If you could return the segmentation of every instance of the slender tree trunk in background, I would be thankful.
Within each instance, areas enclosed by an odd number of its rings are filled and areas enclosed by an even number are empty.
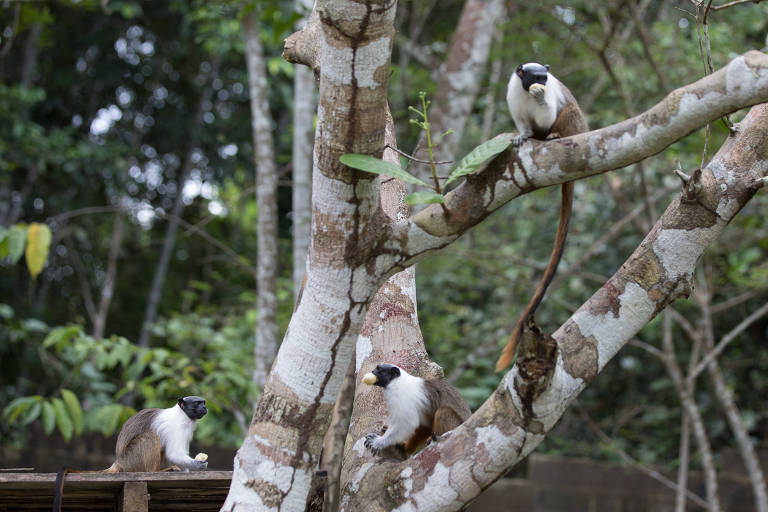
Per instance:
[[[441,134],[450,129],[454,132],[442,138],[434,153],[437,161],[453,159],[462,138],[464,128],[483,79],[483,72],[491,49],[495,23],[500,20],[504,5],[503,0],[467,0],[464,6],[445,61],[440,72],[441,78],[429,112],[429,118],[433,141]],[[426,139],[423,132],[413,156],[424,160],[427,154]],[[423,165],[419,167],[427,172],[427,166]]]
[[[293,144],[292,151],[293,158],[292,167],[293,180],[292,195],[293,274],[294,298],[298,295],[306,268],[306,259],[309,245],[311,218],[311,188],[312,158],[314,135],[315,87],[313,71],[305,66],[296,66],[294,80]],[[304,9],[308,15],[313,5],[313,0],[298,0],[298,7]],[[297,30],[301,29],[306,21],[306,16],[297,26]]]
[[[765,478],[760,463],[732,394],[726,383],[716,357],[707,366],[707,371],[718,401],[725,415],[738,447],[747,472],[754,495],[756,510],[760,512],[768,512],[768,494],[766,487]],[[710,305],[711,295],[706,278],[700,274],[697,287],[694,295],[702,314],[702,320],[703,344],[707,352],[711,352],[715,347],[715,338]]]
[[[252,12],[243,18],[242,23],[249,85],[257,191],[257,202],[259,210],[257,236],[258,236],[257,261],[258,319],[254,352],[254,365],[253,381],[262,389],[275,356],[277,341],[276,337],[277,293],[277,187],[278,183],[272,134],[272,121],[267,95],[266,67],[259,35],[257,16]]]
[[[175,243],[175,238],[184,207],[183,196],[183,188],[193,164],[188,153],[182,165],[182,170],[178,178],[177,194],[170,215],[167,219],[167,226],[163,241],[161,252],[153,277],[138,342],[139,346],[148,347],[151,337],[150,330],[157,316],[157,311],[162,294],[164,284],[167,274],[170,260]]]
[[[177,193],[167,225],[160,257],[154,274],[139,338],[138,344],[143,347],[148,347],[150,339],[150,329],[157,316],[157,311],[175,242],[175,238],[184,208],[183,195],[184,185],[192,169],[193,165],[191,154],[197,144],[197,137],[193,135],[182,160],[181,170],[177,179]],[[197,126],[202,122],[205,106],[209,100],[213,89],[208,83],[201,93],[198,100],[195,118]],[[211,70],[208,77],[208,82],[217,76],[220,63],[220,58],[214,58],[211,63]]]
[[[42,27],[40,23],[35,23],[30,29],[25,42],[24,49],[24,58],[21,70],[21,76],[20,80],[22,85],[29,87],[34,80],[37,69],[37,63],[39,51],[39,39],[42,31]]]
[[[115,215],[112,237],[104,283],[102,287],[99,303],[93,323],[93,338],[98,339],[103,338],[109,309],[112,300],[117,271],[117,263],[122,244],[124,227],[123,211],[119,210]]]
[[[672,337],[670,313],[665,312],[663,316],[663,327],[662,342],[665,355],[663,360],[668,372],[674,383],[682,404],[684,414],[688,414],[697,444],[705,479],[706,495],[709,512],[718,512],[722,510],[719,500],[718,485],[713,453],[699,408],[693,397],[689,394],[683,374],[675,358],[675,352]]]

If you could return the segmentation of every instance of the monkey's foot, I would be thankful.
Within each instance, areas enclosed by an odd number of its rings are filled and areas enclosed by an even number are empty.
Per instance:
[[[170,466],[161,470],[161,472],[178,472],[182,471],[180,467],[176,465],[172,465],[174,466]]]
[[[364,445],[371,451],[373,455],[379,455],[380,449],[375,446],[375,442],[381,437],[374,433],[368,433],[365,437]]]
[[[528,140],[529,136],[519,135],[515,136],[512,140],[511,145],[514,149],[517,149]]]

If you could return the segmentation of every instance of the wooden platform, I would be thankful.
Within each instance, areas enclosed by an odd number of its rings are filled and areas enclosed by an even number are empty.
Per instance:
[[[202,472],[178,473],[72,473],[67,475],[64,484],[64,497],[62,511],[113,511],[122,512],[173,511],[218,511],[223,504],[227,495],[232,475],[232,471],[206,471]],[[6,473],[0,472],[0,512],[25,511],[51,511],[56,473]]]

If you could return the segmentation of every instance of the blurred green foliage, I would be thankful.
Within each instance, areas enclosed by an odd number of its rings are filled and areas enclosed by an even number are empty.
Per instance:
[[[251,9],[258,15],[268,71],[269,91],[281,184],[278,195],[280,248],[279,327],[284,332],[292,311],[290,185],[293,67],[281,59],[282,42],[299,16],[290,1],[156,2],[110,0],[107,13],[98,1],[8,2],[0,5],[0,291],[0,445],[17,447],[27,442],[33,425],[68,438],[82,432],[113,433],[136,408],[169,406],[180,395],[198,394],[208,399],[211,411],[195,435],[204,442],[238,445],[258,391],[250,384],[253,337],[258,315],[255,306],[256,205],[251,124],[240,20]],[[490,58],[501,63],[501,78],[491,83],[490,67],[482,72],[483,85],[465,129],[456,161],[483,141],[483,116],[493,108],[491,135],[513,130],[504,99],[508,74],[521,62],[546,62],[581,102],[594,129],[648,109],[665,95],[659,75],[676,88],[703,76],[695,19],[668,2],[653,1],[643,16],[657,70],[650,65],[624,2],[548,1],[509,4]],[[417,272],[418,310],[427,347],[449,376],[460,367],[455,383],[475,409],[500,382],[493,368],[501,346],[531,294],[550,251],[558,216],[559,192],[553,188],[518,198],[443,252],[420,263]],[[574,214],[560,273],[536,316],[543,329],[554,330],[621,265],[680,187],[671,169],[693,170],[701,165],[705,137],[702,129],[646,161],[642,172],[637,166],[578,182]],[[643,462],[676,465],[681,410],[673,387],[660,362],[635,346],[627,346],[583,392],[579,402],[617,445]],[[419,90],[434,97],[439,64],[444,59],[464,2],[399,1],[389,92],[400,149],[411,151],[419,134],[406,107],[419,103]],[[714,317],[716,336],[722,336],[765,301],[768,287],[766,204],[764,191],[749,203],[703,260],[715,305],[750,291],[755,295]],[[738,338],[721,357],[721,365],[756,444],[768,441],[766,320],[760,320]],[[747,4],[710,13],[709,30],[715,68],[751,49],[766,49],[768,6]],[[133,345],[138,334],[168,215],[178,194],[184,194],[184,222],[178,234],[150,347]],[[597,441],[577,414],[570,410],[540,449],[552,453],[615,459],[613,447]],[[124,215],[126,224],[105,337],[95,340],[87,304],[103,289],[116,215]],[[49,255],[42,273],[33,281],[20,258],[21,226],[44,222],[52,231]],[[703,375],[695,391],[717,453],[732,446],[732,438],[718,411],[709,383]],[[644,209],[576,269],[575,262],[616,223],[638,207]],[[720,122],[712,124],[707,156],[713,155],[728,134]],[[688,364],[690,341],[676,328],[675,341],[681,366]],[[638,334],[640,340],[659,347],[660,328],[656,320]],[[700,313],[690,300],[675,305],[695,325]],[[612,79],[597,52],[615,23],[615,39],[604,51]],[[657,196],[646,212],[643,201],[646,191]],[[191,162],[189,178],[181,183],[182,169]],[[406,51],[407,41],[420,52]]]

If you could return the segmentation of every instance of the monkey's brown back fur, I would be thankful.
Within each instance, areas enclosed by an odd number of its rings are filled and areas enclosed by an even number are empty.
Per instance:
[[[104,472],[153,472],[163,470],[163,450],[162,443],[158,435],[150,429],[152,421],[161,409],[152,408],[142,410],[127,420],[123,426],[118,437],[116,447],[116,462]]]
[[[511,333],[507,343],[496,365],[496,371],[500,371],[506,368],[511,363],[515,353],[515,349],[527,319],[533,316],[555,274],[564,249],[570,219],[572,211],[574,182],[569,182],[562,185],[560,216],[553,249],[547,266],[534,294]],[[547,138],[563,138],[587,131],[589,129],[584,114],[567,86],[561,85],[567,103],[563,108],[553,124]]]
[[[409,456],[421,448],[433,436],[440,436],[462,424],[471,414],[470,408],[457,391],[443,378],[426,381],[430,410],[434,412],[431,426],[420,426],[405,443],[405,452]]]

